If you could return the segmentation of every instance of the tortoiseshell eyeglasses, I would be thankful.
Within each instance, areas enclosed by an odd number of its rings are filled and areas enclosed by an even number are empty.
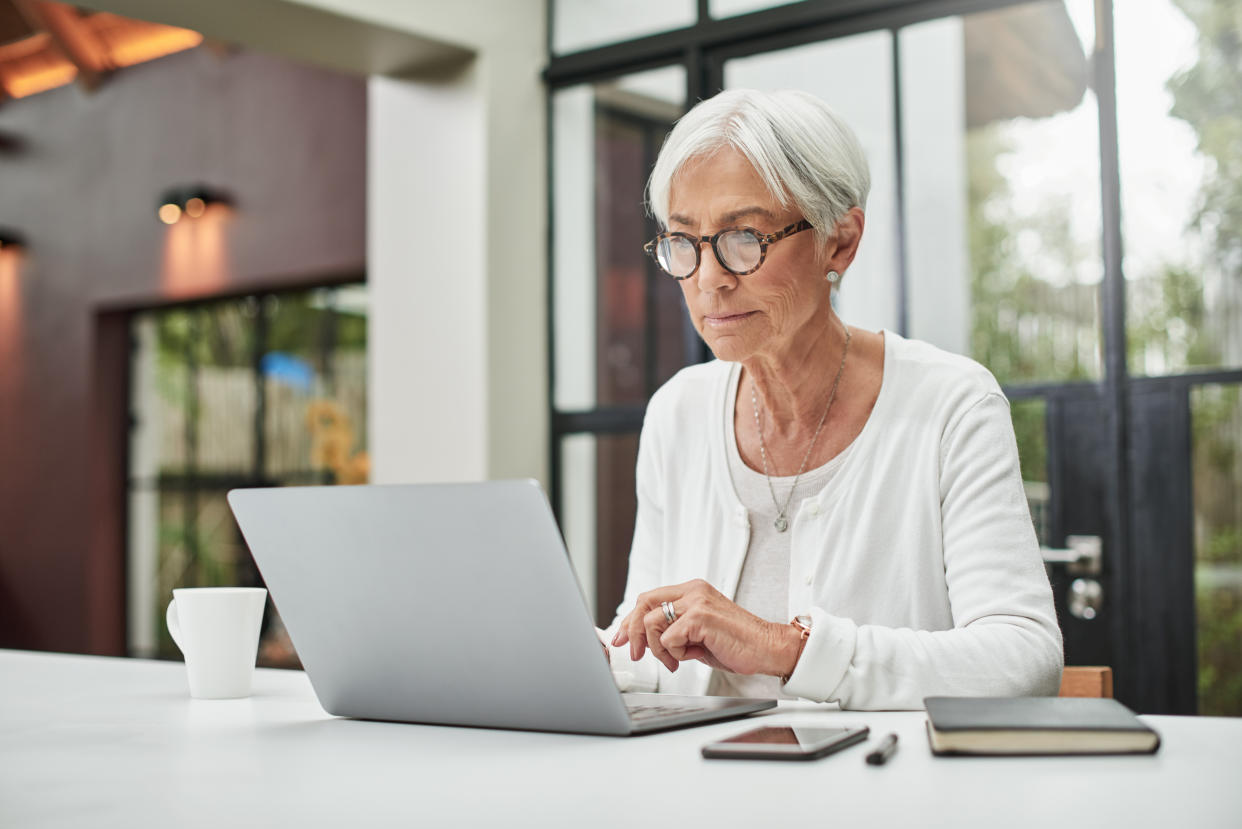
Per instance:
[[[749,227],[728,228],[710,236],[697,237],[683,232],[665,231],[644,245],[644,251],[653,257],[662,270],[677,280],[683,280],[693,275],[701,265],[701,245],[705,242],[709,243],[719,264],[733,275],[743,276],[755,272],[764,262],[768,246],[782,239],[812,227],[805,219],[776,232],[767,234]]]

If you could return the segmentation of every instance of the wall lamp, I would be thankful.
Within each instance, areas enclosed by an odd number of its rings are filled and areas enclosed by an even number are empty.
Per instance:
[[[232,205],[232,199],[222,192],[202,185],[193,185],[182,187],[171,188],[162,193],[158,203],[157,214],[161,222],[170,225],[176,223],[184,215],[190,218],[197,218],[203,215],[210,205]]]
[[[0,250],[5,250],[12,249],[16,250],[25,248],[25,239],[19,232],[13,229],[5,227],[0,227]]]

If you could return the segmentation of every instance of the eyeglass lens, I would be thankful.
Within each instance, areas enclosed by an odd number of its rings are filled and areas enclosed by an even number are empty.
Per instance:
[[[714,245],[715,253],[722,266],[735,273],[743,273],[756,269],[762,256],[762,245],[757,235],[748,230],[727,231],[717,238]],[[698,245],[685,236],[671,236],[661,239],[657,247],[657,259],[660,266],[673,277],[685,277],[693,273],[698,264]]]

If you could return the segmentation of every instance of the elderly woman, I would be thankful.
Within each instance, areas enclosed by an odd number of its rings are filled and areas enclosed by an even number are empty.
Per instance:
[[[1021,480],[1008,403],[993,376],[977,363],[887,331],[871,332],[846,325],[831,301],[860,246],[870,177],[864,154],[852,130],[821,101],[805,93],[737,90],[703,101],[682,118],[664,144],[649,182],[650,206],[664,231],[646,246],[661,268],[680,283],[691,320],[718,360],[684,369],[653,396],[646,414],[636,466],[638,509],[625,598],[605,636],[622,690],[811,699],[857,709],[914,709],[929,695],[1055,695],[1062,667],[1062,643]]]

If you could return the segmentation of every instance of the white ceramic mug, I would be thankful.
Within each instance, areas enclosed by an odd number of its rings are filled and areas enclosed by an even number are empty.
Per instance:
[[[264,588],[215,587],[173,589],[174,598],[167,607],[166,620],[169,633],[185,658],[191,697],[202,699],[223,699],[249,696],[257,653],[258,642],[267,592]]]

